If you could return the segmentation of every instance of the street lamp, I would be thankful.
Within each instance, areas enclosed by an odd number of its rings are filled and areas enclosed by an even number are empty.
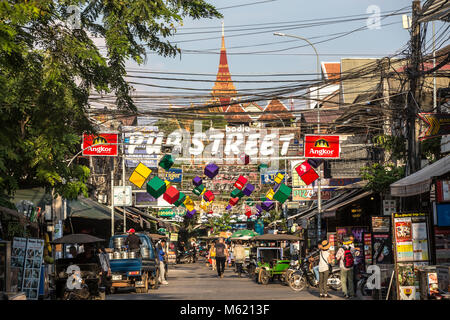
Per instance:
[[[318,223],[317,230],[318,234],[317,235],[318,242],[320,241],[321,237],[321,180],[322,176],[321,172],[321,168],[319,165],[318,193],[318,218],[317,225]],[[317,62],[316,64],[318,81],[320,81],[320,68],[319,55],[314,45],[307,39],[299,36],[286,34],[277,32],[275,32],[274,35],[295,38],[306,41],[314,50],[316,55]],[[316,101],[317,99],[317,123],[318,133],[320,136],[320,111],[319,90],[317,86],[316,90],[317,96]]]

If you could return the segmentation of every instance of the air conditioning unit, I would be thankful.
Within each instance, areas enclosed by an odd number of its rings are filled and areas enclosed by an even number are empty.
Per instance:
[[[107,202],[107,196],[104,194],[99,194],[98,197],[98,202],[102,204],[106,204]]]

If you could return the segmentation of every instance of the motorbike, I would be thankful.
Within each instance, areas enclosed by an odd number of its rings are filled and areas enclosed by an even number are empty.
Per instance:
[[[309,269],[308,263],[308,259],[306,258],[296,265],[291,262],[291,266],[290,270],[287,275],[287,282],[290,288],[295,291],[300,291],[307,287],[311,287],[318,288],[319,283],[316,279],[313,271]],[[333,267],[332,271],[328,278],[327,284],[329,288],[336,291],[340,290],[342,286],[340,278],[340,267]]]
[[[361,298],[362,297],[366,296],[371,296],[372,294],[372,290],[368,289],[367,284],[367,280],[371,275],[372,274],[363,272],[361,273],[360,274],[360,278],[357,283],[356,290],[356,295]]]
[[[178,250],[177,253],[176,261],[178,264],[183,263],[193,263],[194,259],[194,254],[192,249],[190,249],[188,250],[182,251]]]

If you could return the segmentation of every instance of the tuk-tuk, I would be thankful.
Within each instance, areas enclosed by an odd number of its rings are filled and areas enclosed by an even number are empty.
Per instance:
[[[280,246],[280,242],[289,241],[300,241],[301,239],[296,236],[285,234],[263,234],[265,235],[254,236],[251,240],[256,242],[256,259],[254,263],[254,274],[253,276],[256,281],[261,284],[267,285],[269,281],[278,278],[281,282],[286,284],[287,272],[291,264],[291,260],[285,252],[287,248],[283,248]]]
[[[85,234],[71,234],[58,239],[52,242],[52,245],[59,244],[63,245],[63,257],[55,260],[54,277],[55,298],[59,300],[105,300],[105,288],[101,286],[101,280],[100,276],[101,270],[101,266],[97,256],[96,249],[98,244],[105,240]],[[66,257],[66,246],[72,246],[79,245],[83,245],[85,251],[75,257]]]

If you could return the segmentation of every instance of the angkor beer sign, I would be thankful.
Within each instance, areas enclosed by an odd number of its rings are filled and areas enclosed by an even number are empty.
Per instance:
[[[327,135],[305,135],[304,152],[304,158],[322,158],[335,159],[340,157],[340,151],[339,136]]]
[[[81,153],[85,156],[118,156],[118,134],[110,133],[105,133],[97,135],[89,134],[83,134],[83,141],[82,146],[83,152]]]

